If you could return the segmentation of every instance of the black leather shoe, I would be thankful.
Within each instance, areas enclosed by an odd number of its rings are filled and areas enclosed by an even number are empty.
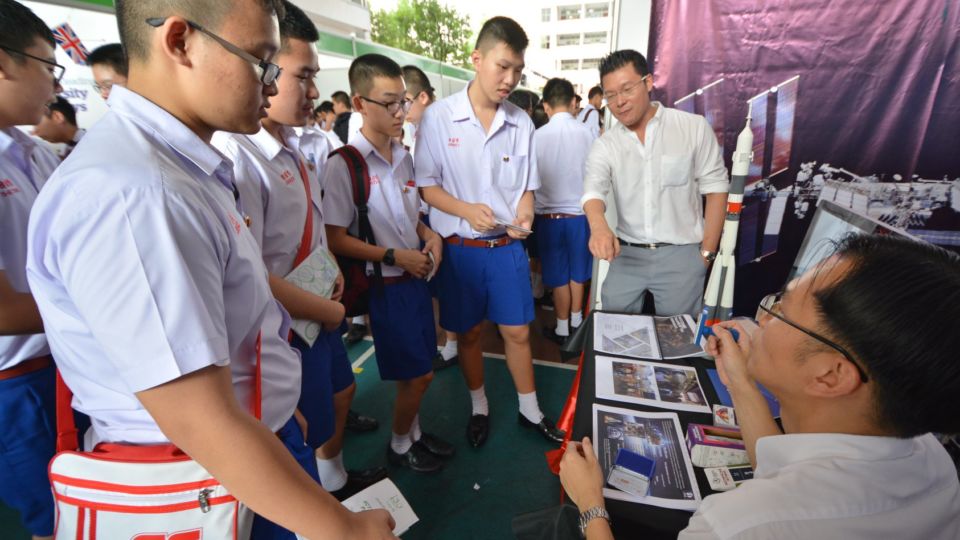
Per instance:
[[[413,444],[405,454],[398,454],[388,444],[387,451],[388,462],[392,465],[406,467],[416,472],[425,473],[430,473],[438,471],[443,467],[442,461],[436,456],[427,450],[425,446],[418,444]]]
[[[367,326],[363,324],[353,324],[345,337],[345,341],[347,345],[351,345],[357,343],[363,339],[367,332]]]
[[[451,458],[455,453],[455,449],[452,444],[434,435],[423,432],[419,440],[413,446],[421,446],[434,455],[441,458]]]
[[[353,470],[347,470],[348,478],[347,483],[340,489],[330,493],[339,501],[343,501],[355,494],[387,477],[387,470],[383,467],[374,467],[369,469]]]
[[[488,437],[490,424],[488,415],[479,415],[475,414],[470,417],[467,426],[467,438],[470,444],[475,448],[482,446],[486,441]]]
[[[374,418],[362,415],[352,410],[349,410],[345,426],[345,429],[354,432],[368,432],[377,430],[379,426],[379,422]]]
[[[554,422],[545,417],[538,423],[530,422],[522,413],[518,413],[518,421],[521,426],[537,430],[544,438],[556,443],[562,443],[566,433],[555,426]]]
[[[559,346],[563,346],[567,340],[568,336],[561,336],[557,334],[555,328],[551,327],[544,327],[542,332],[543,336],[559,345]]]
[[[433,360],[432,366],[434,371],[439,371],[445,369],[454,365],[458,363],[458,356],[453,356],[450,360],[445,360],[440,352],[438,352]]]

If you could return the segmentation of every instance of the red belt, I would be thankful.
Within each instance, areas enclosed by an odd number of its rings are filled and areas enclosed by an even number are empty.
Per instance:
[[[538,214],[537,216],[542,218],[549,219],[563,219],[579,217],[578,215],[562,213],[548,213],[546,214]]]
[[[49,367],[52,363],[52,358],[49,354],[45,356],[39,357],[27,360],[11,368],[0,371],[0,380],[6,380],[14,378],[38,371]]]
[[[513,239],[507,236],[502,236],[497,238],[485,239],[473,239],[463,238],[455,235],[446,238],[445,242],[449,244],[469,247],[492,248],[500,247],[508,245],[512,243]]]
[[[391,285],[400,283],[408,281],[414,278],[412,275],[406,272],[399,276],[383,277],[382,280],[383,285]]]

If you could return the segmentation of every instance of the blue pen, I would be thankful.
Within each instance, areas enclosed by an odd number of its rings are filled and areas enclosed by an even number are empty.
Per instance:
[[[728,328],[727,330],[730,332],[735,342],[738,342],[740,336],[739,331],[734,328]],[[705,326],[702,333],[705,336],[716,336],[712,328],[713,327]]]

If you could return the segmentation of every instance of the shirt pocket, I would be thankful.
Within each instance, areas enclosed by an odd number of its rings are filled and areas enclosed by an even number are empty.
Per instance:
[[[661,158],[661,166],[660,175],[662,187],[676,187],[690,184],[693,161],[693,153],[683,153],[681,154],[664,154]]]
[[[510,190],[521,190],[525,187],[527,182],[528,160],[528,155],[505,155],[500,156],[494,167],[495,181],[496,185],[502,188]]]

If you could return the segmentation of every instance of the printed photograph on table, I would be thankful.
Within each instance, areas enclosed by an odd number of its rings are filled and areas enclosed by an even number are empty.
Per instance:
[[[696,324],[690,315],[683,314],[669,317],[654,317],[655,330],[662,358],[671,359],[704,355],[702,347],[695,342]]]
[[[668,412],[661,413],[636,411],[593,404],[593,440],[599,463],[603,472],[603,477],[607,478],[614,465],[617,454],[621,448],[640,454],[656,462],[648,496],[638,497],[616,489],[605,487],[603,493],[605,497],[667,508],[694,511],[698,506],[701,498],[676,413]]]
[[[700,356],[704,354],[703,350],[695,341],[695,321],[687,314],[668,317],[653,317],[645,315],[628,315],[599,312],[594,315],[594,347],[597,352],[650,360],[674,359]]]
[[[711,409],[707,401],[696,370],[690,367],[666,365],[601,356],[596,356],[596,394],[597,398],[691,412],[710,413]]]

